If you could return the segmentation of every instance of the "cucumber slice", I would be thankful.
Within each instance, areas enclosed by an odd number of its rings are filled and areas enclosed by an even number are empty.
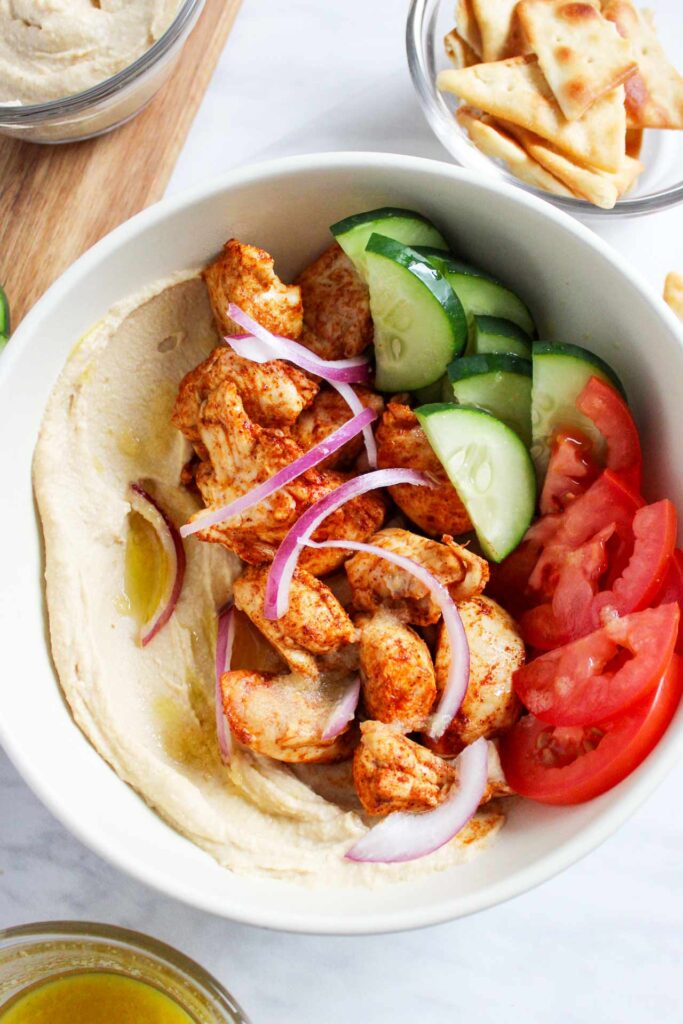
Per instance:
[[[449,247],[442,235],[427,218],[413,211],[398,208],[386,207],[357,214],[344,219],[332,225],[330,230],[347,255],[353,262],[362,278],[367,281],[367,273],[365,267],[365,252],[368,241],[373,232],[410,246],[423,245],[434,248],[436,252],[447,251]]]
[[[438,269],[449,282],[460,299],[469,318],[482,315],[505,319],[511,321],[531,336],[536,334],[535,324],[528,308],[521,298],[496,279],[473,267],[435,249],[417,246],[417,251]]]
[[[433,383],[425,387],[417,389],[413,394],[414,403],[418,405],[428,404],[442,401],[444,393],[449,394],[445,391],[446,387],[451,388],[446,374]],[[453,401],[452,388],[447,400]]]
[[[594,443],[599,455],[604,452],[604,439],[592,421],[576,408],[576,400],[591,376],[597,376],[613,386],[625,397],[623,386],[614,371],[598,356],[576,345],[535,341],[532,347],[533,378],[531,415],[532,435],[531,451],[540,479],[544,474],[548,463],[552,439],[558,430],[578,429]]]
[[[10,315],[9,304],[4,290],[0,285],[0,352],[5,346],[9,338],[11,328],[10,321]]]
[[[503,318],[482,315],[474,317],[467,354],[496,353],[511,354],[530,359],[531,355],[531,338],[516,324]]]
[[[417,390],[433,383],[442,377],[449,362],[463,350],[467,336],[467,325],[462,305],[450,286],[438,271],[419,256],[411,247],[374,233],[367,242],[366,253],[371,315],[373,319],[376,366],[376,387],[383,391]]]
[[[490,413],[513,429],[528,446],[531,442],[531,410],[532,364],[530,360],[507,354],[480,354],[459,359],[449,365],[448,374],[455,399],[459,404],[477,406]]]
[[[500,562],[518,545],[532,520],[536,501],[536,481],[534,467],[527,449],[517,434],[502,422],[483,410],[466,406],[435,404],[417,408],[416,413],[431,445],[463,502],[471,519],[483,551],[490,560]]]

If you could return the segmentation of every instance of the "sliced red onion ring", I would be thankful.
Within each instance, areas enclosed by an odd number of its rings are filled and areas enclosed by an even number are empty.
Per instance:
[[[217,735],[221,757],[224,764],[229,764],[232,752],[232,739],[223,708],[221,681],[221,676],[230,669],[235,630],[234,606],[230,604],[219,613],[215,659],[215,706]]]
[[[369,381],[370,369],[368,359],[363,356],[338,360],[324,360],[303,345],[290,339],[271,333],[234,303],[229,303],[228,310],[229,317],[247,332],[247,337],[251,336],[248,344],[244,345],[245,335],[227,336],[224,340],[241,356],[248,359],[253,358],[250,353],[253,347],[251,338],[256,339],[276,353],[263,360],[263,349],[259,350],[259,358],[254,361],[268,361],[274,358],[284,358],[310,373],[332,382],[363,383]]]
[[[264,500],[281,488],[312,468],[337,451],[377,418],[377,413],[373,409],[361,407],[361,412],[343,425],[309,451],[262,483],[253,488],[246,494],[229,503],[214,509],[200,512],[197,516],[180,528],[180,537],[187,537],[225,520],[242,513],[259,502]]]
[[[329,717],[322,735],[322,740],[326,741],[337,737],[353,719],[358,705],[361,685],[359,676],[356,676],[349,684],[345,691],[337,702]]]
[[[178,601],[183,586],[186,564],[185,551],[177,528],[160,506],[139,483],[131,483],[129,489],[129,500],[132,509],[143,517],[154,529],[163,549],[169,568],[167,585],[152,616],[141,628],[139,636],[141,645],[146,646],[159,632],[171,617]]]
[[[271,566],[266,584],[264,604],[264,614],[267,619],[276,620],[286,614],[289,603],[289,592],[294,572],[301,550],[324,519],[350,500],[372,490],[404,483],[419,486],[434,486],[433,481],[425,474],[411,469],[385,469],[369,473],[347,481],[312,505],[303,513],[281,542]]]
[[[433,741],[441,738],[460,707],[465,696],[469,682],[470,660],[468,641],[459,612],[447,589],[423,566],[411,559],[376,545],[344,540],[319,542],[308,540],[305,545],[314,548],[335,548],[366,552],[398,566],[413,575],[428,588],[433,599],[440,607],[448,637],[451,655],[448,676],[438,705],[430,720],[426,733]]]
[[[361,401],[350,386],[350,382],[366,382],[369,378],[369,365],[364,356],[349,360],[322,360],[297,342],[274,335],[234,304],[230,303],[228,309],[231,319],[250,332],[252,336],[226,336],[224,340],[240,356],[260,363],[279,358],[285,359],[310,373],[321,377],[331,384],[348,404],[354,415],[358,415],[364,408]],[[377,464],[377,454],[375,440],[371,429],[368,424],[363,431],[369,466],[374,469]]]
[[[442,803],[433,810],[421,813],[395,812],[373,827],[344,855],[347,859],[358,862],[395,863],[415,860],[436,851],[459,833],[476,812],[486,789],[488,774],[488,747],[485,738],[480,738],[464,749],[455,762],[458,770],[458,784]]]

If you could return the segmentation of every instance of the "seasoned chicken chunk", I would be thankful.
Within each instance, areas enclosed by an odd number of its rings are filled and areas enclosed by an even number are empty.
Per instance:
[[[408,484],[399,484],[389,489],[393,500],[406,516],[427,533],[434,535],[448,534],[457,536],[472,529],[472,525],[464,506],[438,458],[433,451],[415,414],[407,405],[394,401],[388,404],[377,432],[378,468],[405,467],[423,471],[432,477],[436,484],[432,489]]]
[[[360,660],[363,697],[366,710],[370,717],[384,723],[396,723],[405,732],[418,730],[424,727],[436,696],[435,670],[429,650],[423,639],[401,621],[389,610],[381,607],[373,616],[366,619],[361,625]]]
[[[241,358],[226,347],[218,347],[201,363],[184,377],[180,385],[171,420],[195,446],[201,445],[199,428],[204,404],[211,395],[230,394],[222,388],[228,383],[233,385],[250,420],[257,425],[265,427],[285,427],[295,423],[303,411],[313,403],[319,386],[298,369],[280,360],[260,364]],[[199,447],[198,452],[202,458],[207,458],[205,449]]]
[[[525,661],[525,647],[514,621],[506,611],[488,597],[480,595],[458,604],[470,651],[470,674],[467,692],[461,707],[444,735],[433,748],[447,756],[455,754],[481,736],[491,738],[511,727],[519,718],[521,707],[513,687],[513,674]],[[450,648],[446,631],[442,628],[435,663],[438,690],[444,687],[450,663]]]
[[[373,326],[370,313],[368,289],[356,271],[351,261],[337,243],[333,243],[326,251],[302,272],[297,282],[301,289],[304,317],[303,343],[322,358],[328,359],[349,358],[359,355],[373,340]]]
[[[314,677],[320,673],[315,656],[331,652],[355,642],[358,638],[357,631],[347,614],[327,586],[308,572],[298,567],[295,571],[289,593],[289,607],[287,613],[275,622],[264,617],[265,590],[269,566],[250,566],[234,582],[234,602],[236,607],[247,614],[253,623],[282,656],[294,672]]]
[[[304,450],[308,451],[320,443],[353,416],[348,404],[336,390],[329,388],[322,388],[310,406],[302,412],[292,427],[292,434]],[[353,464],[363,449],[363,436],[359,434],[333,455],[319,464],[319,468],[348,468]],[[354,384],[353,389],[364,407],[371,407],[380,415],[383,408],[383,398],[368,388]]]
[[[361,741],[354,754],[353,763],[354,784],[363,809],[370,815],[384,816],[396,811],[423,811],[436,807],[445,797],[456,779],[456,769],[444,760],[385,724],[374,721],[367,721],[361,724]]]
[[[267,252],[252,245],[244,244],[233,238],[225,244],[221,253],[203,272],[218,330],[221,335],[239,334],[241,330],[229,317],[227,312],[229,304],[233,302],[265,328],[273,333],[294,339],[300,336],[303,324],[303,313],[300,287],[296,285],[288,286],[282,283],[274,272],[274,259]]]
[[[207,507],[216,507],[226,504],[245,494],[302,455],[303,451],[288,431],[259,425],[249,417],[237,386],[231,378],[217,380],[212,387],[205,381],[195,402],[193,388],[185,377],[172,419],[192,442],[202,461],[195,471],[195,481]],[[316,468],[309,471],[241,514],[197,532],[201,540],[224,545],[250,564],[271,561],[281,541],[306,508],[339,486],[345,478],[333,472],[322,472]],[[382,524],[385,513],[385,502],[379,493],[369,493],[352,500],[329,516],[315,535],[316,540],[341,539],[365,540]],[[301,564],[317,575],[330,572],[342,565],[346,557],[344,551],[308,549],[302,553]]]
[[[223,707],[231,732],[238,741],[257,753],[288,763],[327,763],[349,758],[357,737],[356,730],[351,727],[333,740],[323,741],[322,736],[343,684],[297,674],[288,675],[260,674],[246,669],[226,672],[221,678]]]
[[[384,605],[393,610],[403,621],[422,626],[433,624],[440,619],[440,609],[430,595],[426,586],[410,573],[374,555],[359,552],[346,562],[347,575],[353,591],[353,603],[358,610],[373,611]],[[448,536],[444,536],[443,543],[423,537],[399,528],[384,529],[372,537],[370,543],[412,559],[429,570],[449,591],[454,600],[462,600],[482,592],[488,579],[488,562],[457,544]]]

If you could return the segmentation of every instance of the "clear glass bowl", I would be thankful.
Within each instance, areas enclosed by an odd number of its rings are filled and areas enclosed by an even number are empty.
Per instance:
[[[0,930],[0,1009],[23,992],[68,974],[98,971],[118,973],[154,986],[176,1001],[197,1024],[250,1024],[245,1014],[224,987],[195,962],[169,946],[136,932],[100,924],[55,921]]]
[[[31,142],[46,143],[60,143],[86,139],[108,132],[134,117],[152,98],[170,75],[180,55],[184,43],[202,11],[205,0],[184,0],[174,20],[155,44],[128,67],[88,90],[59,99],[39,104],[23,105],[0,105],[0,133]]]
[[[601,209],[583,200],[556,196],[529,186],[508,172],[504,166],[483,155],[472,143],[453,116],[458,102],[456,96],[436,91],[436,78],[439,71],[452,66],[445,53],[443,38],[455,25],[454,0],[412,0],[408,16],[406,38],[408,62],[413,82],[426,118],[436,135],[458,164],[511,184],[537,195],[573,214],[599,218],[643,215],[667,208],[683,201],[683,131],[645,131],[641,156],[645,169],[634,188],[610,210]],[[683,69],[683,33],[681,29],[680,0],[660,0],[645,5],[655,10],[658,32],[674,65]]]

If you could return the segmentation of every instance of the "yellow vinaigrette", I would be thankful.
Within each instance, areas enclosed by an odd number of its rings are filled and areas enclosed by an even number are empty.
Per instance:
[[[111,972],[88,972],[63,977],[43,984],[20,995],[0,1010],[0,1024],[195,1024],[194,1019],[167,995],[146,983]]]
[[[153,526],[139,513],[132,511],[129,515],[126,548],[124,585],[127,602],[127,610],[141,626],[149,621],[155,612],[167,588],[170,568],[166,554]]]

